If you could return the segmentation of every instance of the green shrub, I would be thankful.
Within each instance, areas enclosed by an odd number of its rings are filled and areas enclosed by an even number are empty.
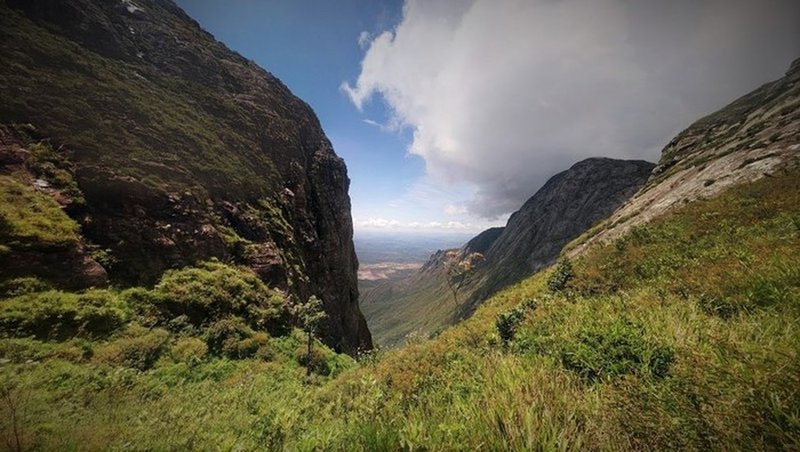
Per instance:
[[[192,365],[199,363],[204,359],[208,352],[208,346],[204,341],[198,338],[190,337],[180,338],[171,348],[170,353],[171,357],[176,361],[186,363]]]
[[[20,277],[7,280],[0,283],[0,298],[14,297],[31,293],[44,291],[52,289],[50,285],[36,277]]]
[[[550,291],[555,292],[561,291],[565,289],[570,281],[574,276],[573,268],[571,262],[566,258],[562,258],[558,263],[554,272],[549,278],[547,284]]]
[[[518,307],[507,312],[502,313],[497,317],[496,326],[497,331],[504,345],[506,345],[513,340],[519,325],[524,319],[524,311]]]
[[[319,346],[314,347],[311,352],[310,357],[306,347],[302,346],[296,349],[295,354],[295,358],[299,364],[307,368],[310,368],[312,372],[326,376],[331,374],[331,367],[328,361],[332,352]]]
[[[669,348],[646,341],[643,337],[643,329],[625,320],[620,320],[604,327],[585,327],[577,332],[575,340],[562,344],[560,355],[564,366],[590,381],[612,379],[627,374],[635,373],[660,378],[666,377],[675,353]]]
[[[8,335],[21,337],[32,336],[42,339],[63,339],[75,336],[100,337],[107,335],[122,326],[128,317],[124,304],[115,293],[105,290],[90,290],[83,294],[69,293],[51,290],[50,291],[28,294],[8,299],[0,303],[0,331]]]
[[[234,357],[237,353],[237,344],[242,340],[253,336],[253,331],[245,324],[243,320],[237,317],[229,317],[218,321],[207,328],[206,333],[206,342],[211,353],[220,356],[227,356]]]
[[[130,367],[140,370],[146,370],[152,367],[160,356],[169,338],[169,333],[162,329],[155,329],[151,330],[137,325],[131,325],[118,337],[97,349],[94,357],[97,361],[114,365]]]
[[[170,271],[166,272],[151,294],[132,293],[141,312],[152,313],[146,305],[156,306],[162,325],[178,316],[185,316],[191,324],[197,326],[207,324],[233,315],[244,318],[251,327],[258,330],[267,330],[273,335],[283,335],[289,333],[291,326],[291,318],[284,299],[279,293],[271,290],[251,271],[226,265],[216,261],[208,261],[196,267]]]
[[[238,359],[255,358],[267,361],[271,360],[274,356],[274,351],[271,345],[269,336],[266,333],[258,332],[247,338],[242,339],[229,345],[225,352],[227,356]]]

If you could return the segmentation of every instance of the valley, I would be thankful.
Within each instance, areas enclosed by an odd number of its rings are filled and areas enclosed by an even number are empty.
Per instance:
[[[789,45],[797,24],[781,25],[798,7],[786,1],[777,14],[748,5],[692,5],[595,4],[503,2],[436,5],[417,1],[253,5],[163,0],[0,0],[0,419],[0,451],[133,450],[449,451],[454,450],[800,450],[800,48]],[[712,59],[742,32],[726,9],[748,19],[747,39],[774,45],[736,48],[735,59]],[[792,53],[781,74],[750,85],[743,72]],[[678,12],[697,13],[683,25],[652,20]],[[704,109],[671,133],[664,117],[684,119],[700,104]],[[488,48],[491,58],[477,72],[469,57]],[[719,25],[707,34],[706,13]],[[733,92],[722,104],[711,95]],[[556,38],[566,23],[570,39]]]

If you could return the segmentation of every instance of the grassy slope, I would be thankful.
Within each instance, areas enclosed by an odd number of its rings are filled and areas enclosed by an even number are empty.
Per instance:
[[[385,282],[362,293],[360,306],[369,324],[374,343],[382,347],[394,347],[404,344],[408,337],[426,337],[442,329],[451,318],[455,307],[451,294],[444,279],[444,273],[434,269],[422,275],[418,273],[402,280]],[[397,306],[402,306],[402,312],[398,312]],[[389,304],[384,300],[393,300]],[[394,292],[400,292],[400,297]]]
[[[34,247],[42,248],[55,247],[67,247],[75,244],[79,241],[77,224],[64,213],[56,201],[49,196],[37,191],[33,187],[24,184],[9,176],[0,176],[0,239],[1,247],[21,248]]]
[[[281,358],[269,362],[206,357],[191,368],[166,356],[146,371],[74,359],[76,344],[26,342],[42,356],[29,363],[8,354],[10,340],[3,340],[2,380],[10,383],[25,441],[45,449],[92,448],[259,447],[310,450],[322,447],[335,450],[436,449],[798,449],[800,443],[800,189],[797,170],[734,189],[713,200],[695,202],[574,263],[574,275],[565,288],[554,293],[547,288],[549,269],[493,297],[468,320],[432,340],[416,342],[396,351],[369,358],[336,377],[322,377],[305,387],[295,362]],[[503,343],[494,328],[497,317],[516,308],[523,317],[510,341]],[[1,417],[5,433],[10,423],[7,403]]]

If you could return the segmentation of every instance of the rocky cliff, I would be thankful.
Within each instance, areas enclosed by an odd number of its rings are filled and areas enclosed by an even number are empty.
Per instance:
[[[302,298],[315,294],[321,298],[329,316],[323,335],[327,343],[346,353],[371,347],[371,337],[359,308],[346,166],[333,150],[311,108],[293,94],[275,77],[221,44],[169,0],[6,0],[0,7],[0,76],[1,172],[26,187],[57,201],[75,224],[78,237],[60,249],[81,265],[35,265],[55,255],[5,235],[0,265],[2,279],[28,272],[58,285],[83,286],[102,285],[107,279],[118,286],[153,283],[164,270],[214,257],[252,267],[268,284]]]
[[[579,255],[596,244],[609,242],[621,236],[635,226],[643,224],[676,208],[694,201],[711,198],[736,185],[750,182],[785,171],[788,166],[797,165],[800,158],[800,59],[796,59],[782,78],[765,84],[721,109],[697,121],[675,137],[664,149],[659,162],[647,184],[605,221],[568,246],[568,256]]]
[[[477,251],[485,257],[460,293],[457,306],[446,286],[444,263],[447,251],[439,251],[415,274],[403,281],[385,283],[365,293],[362,305],[379,343],[390,346],[399,342],[407,334],[415,330],[427,335],[467,315],[482,301],[495,292],[524,278],[553,263],[565,245],[611,213],[631,196],[648,180],[654,165],[644,161],[628,161],[603,158],[592,158],[577,163],[570,168],[554,176],[516,212],[510,218],[505,228],[495,228],[482,232],[457,251],[463,256]]]

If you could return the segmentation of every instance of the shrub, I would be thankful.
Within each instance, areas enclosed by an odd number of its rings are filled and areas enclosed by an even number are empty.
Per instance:
[[[162,329],[155,329],[151,330],[137,325],[130,325],[119,337],[99,348],[95,354],[95,359],[100,362],[121,366],[131,367],[140,370],[146,370],[152,367],[161,354],[169,337],[169,333]]]
[[[227,356],[238,359],[255,358],[268,361],[272,359],[274,355],[273,349],[270,343],[269,337],[266,333],[258,332],[247,338],[243,339],[231,344],[226,351]]]
[[[21,277],[7,280],[0,283],[0,298],[14,297],[53,289],[50,285],[43,281],[35,277]]]
[[[562,258],[558,263],[554,272],[549,278],[547,284],[550,291],[555,292],[561,291],[565,289],[570,281],[574,276],[573,268],[571,262],[566,258]]]
[[[298,347],[295,353],[295,358],[299,364],[305,367],[315,373],[326,376],[331,374],[331,368],[328,362],[331,352],[328,350],[321,347],[314,347],[310,353],[310,355],[305,347]]]
[[[237,353],[237,344],[242,340],[253,336],[253,332],[239,317],[229,317],[216,322],[209,327],[206,332],[206,342],[210,351],[215,355],[235,357]]]
[[[501,339],[504,345],[506,345],[513,340],[519,324],[524,320],[524,311],[519,308],[515,308],[498,316],[496,322],[496,328]]]
[[[13,336],[34,336],[41,339],[63,339],[75,336],[99,337],[107,335],[120,327],[127,320],[127,313],[124,305],[116,294],[106,290],[92,290],[80,295],[53,290],[23,295],[6,300],[0,304],[0,330]]]
[[[192,337],[186,337],[178,340],[172,347],[170,351],[171,357],[176,361],[194,365],[202,361],[205,357],[208,351],[208,347],[205,342],[200,339]]]
[[[290,331],[291,319],[286,303],[280,294],[271,290],[251,271],[229,266],[216,261],[208,261],[196,267],[170,271],[166,272],[153,291],[153,295],[134,294],[141,303],[156,306],[163,324],[183,314],[194,326],[206,324],[234,315],[244,318],[251,327],[260,330],[264,329],[275,335],[284,335]],[[146,307],[142,307],[143,312],[149,312]]]
[[[675,354],[670,348],[649,342],[644,339],[642,328],[625,320],[621,320],[604,327],[590,327],[579,330],[576,335],[576,340],[562,344],[561,359],[564,366],[590,381],[609,379],[632,373],[660,378],[666,376]]]

